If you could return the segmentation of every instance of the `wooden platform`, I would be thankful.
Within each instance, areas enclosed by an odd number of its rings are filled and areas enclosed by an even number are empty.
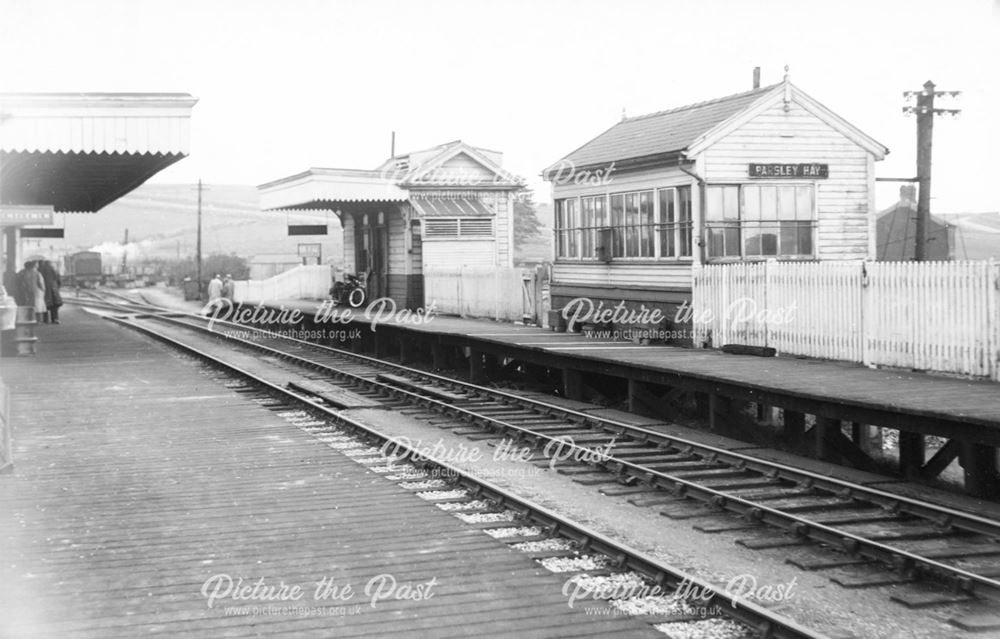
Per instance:
[[[571,610],[560,590],[565,578],[547,572],[529,559],[336,452],[274,413],[202,372],[199,366],[162,346],[75,308],[67,309],[60,326],[42,326],[37,357],[3,360],[3,379],[13,393],[15,468],[0,478],[0,637],[270,636],[519,636],[658,636],[650,626],[624,617],[587,615],[580,605]],[[305,594],[298,602],[218,599],[210,609],[202,590],[226,581],[221,575],[267,586],[299,585]],[[384,574],[414,586],[436,578],[432,596],[421,601],[386,599],[373,606],[363,590],[370,580]],[[356,592],[348,601],[315,598],[316,583],[325,578]]]

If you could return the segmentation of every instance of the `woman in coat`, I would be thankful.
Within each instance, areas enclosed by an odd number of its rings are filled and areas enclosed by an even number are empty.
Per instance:
[[[45,286],[44,296],[49,319],[54,324],[59,324],[58,313],[58,309],[63,303],[60,292],[61,282],[60,276],[50,261],[41,261],[38,268],[39,272],[42,276]]]
[[[47,310],[45,302],[45,284],[42,276],[37,269],[37,263],[34,261],[25,262],[25,268],[18,274],[22,298],[23,305],[32,307],[37,315],[45,314]]]

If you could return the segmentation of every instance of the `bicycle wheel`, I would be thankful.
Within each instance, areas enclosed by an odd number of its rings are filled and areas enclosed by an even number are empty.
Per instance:
[[[351,307],[357,308],[363,305],[365,300],[365,291],[360,288],[356,288],[351,291],[349,296],[348,301]]]

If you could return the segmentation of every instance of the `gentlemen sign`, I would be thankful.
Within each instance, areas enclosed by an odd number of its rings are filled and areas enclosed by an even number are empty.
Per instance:
[[[16,205],[2,205],[0,208],[0,225],[4,226],[35,225],[53,224],[53,213],[54,209],[52,205],[42,206]]]
[[[770,163],[766,164],[750,163],[748,167],[748,173],[751,178],[828,178],[829,174],[828,164],[807,163],[793,164]]]

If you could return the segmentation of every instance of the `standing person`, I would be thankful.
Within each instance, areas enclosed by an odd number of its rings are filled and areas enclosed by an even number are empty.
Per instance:
[[[16,304],[19,297],[19,292],[18,277],[17,273],[11,270],[9,270],[4,272],[3,277],[3,287],[9,294],[15,298],[15,302]]]
[[[24,268],[18,275],[20,290],[22,297],[19,301],[19,305],[33,307],[37,316],[46,313],[47,309],[45,302],[45,284],[42,276],[37,269],[37,264],[34,260],[24,263]]]
[[[208,285],[208,302],[210,303],[214,302],[222,297],[223,284],[220,278],[219,274],[215,274]]]
[[[230,301],[234,300],[233,299],[234,289],[234,282],[232,278],[231,274],[226,274],[225,279],[223,280],[221,293],[222,297]]]
[[[58,316],[59,308],[63,303],[60,292],[61,284],[60,276],[50,261],[41,261],[38,266],[38,270],[42,277],[45,285],[45,302],[48,312],[48,317],[52,324],[60,324]]]
[[[12,285],[8,290],[12,293],[18,306],[33,306],[33,294],[29,295],[32,289],[28,285],[28,280],[33,277],[29,272],[32,267],[33,263],[29,262],[25,262],[23,268],[15,274]]]

